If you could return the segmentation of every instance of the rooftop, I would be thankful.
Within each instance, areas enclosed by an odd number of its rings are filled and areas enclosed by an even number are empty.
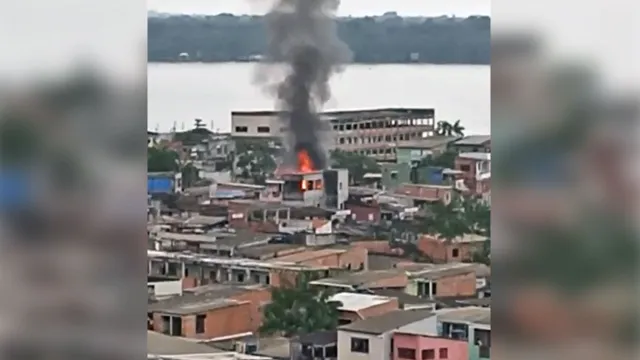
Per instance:
[[[429,116],[434,116],[435,110],[433,109],[421,108],[380,108],[376,109],[351,110],[339,111],[322,112],[321,116],[330,120],[360,120],[357,118],[376,117],[393,117],[406,116],[410,114]],[[280,115],[282,112],[272,111],[232,111],[232,116],[273,116]]]
[[[315,259],[333,255],[341,254],[347,251],[343,249],[321,249],[319,250],[310,250],[299,252],[270,260],[269,262],[280,262],[299,263]]]
[[[487,161],[491,160],[491,153],[475,152],[468,152],[466,153],[462,153],[458,154],[459,158],[466,159],[482,161]]]
[[[397,148],[402,149],[430,149],[440,147],[449,144],[457,139],[456,137],[436,136],[425,138],[418,140],[403,141],[398,143]]]
[[[156,356],[148,355],[148,360],[271,360],[271,358],[262,356],[252,355],[243,354],[234,352],[220,352],[216,353],[210,353],[178,355]]]
[[[332,301],[336,301],[342,304],[338,309],[345,311],[357,312],[361,310],[366,309],[370,307],[380,305],[388,302],[392,300],[391,298],[387,297],[374,295],[355,293],[342,292],[334,295],[328,300]]]
[[[269,210],[286,209],[290,207],[279,203],[278,203],[246,199],[235,199],[229,201],[229,204],[244,205],[252,209],[260,209]]]
[[[453,309],[438,315],[438,320],[442,322],[472,323],[487,325],[491,324],[490,323],[491,317],[491,312],[490,308],[478,307],[465,307],[463,308]]]
[[[399,310],[389,312],[380,316],[372,317],[339,327],[338,329],[347,331],[364,333],[376,335],[382,334],[399,328],[435,315],[431,310]]]
[[[157,355],[195,354],[220,353],[221,351],[212,347],[183,338],[165,335],[157,332],[147,331],[147,353]]]
[[[310,343],[316,345],[326,345],[330,344],[337,343],[337,331],[321,331],[299,336],[297,340],[301,343]]]
[[[266,243],[268,244],[252,246],[248,247],[238,250],[238,253],[244,256],[251,258],[257,259],[264,258],[269,259],[267,258],[279,257],[278,253],[285,253],[294,252],[297,250],[304,251],[305,247],[303,245],[282,243]]]
[[[427,268],[416,272],[411,273],[411,278],[416,279],[422,279],[435,280],[448,277],[472,273],[474,273],[474,269],[470,266],[464,266],[464,264],[460,264],[459,266],[447,264],[440,265],[435,265],[431,268]]]
[[[147,311],[183,315],[202,312],[231,306],[235,306],[244,303],[229,298],[246,292],[255,290],[262,289],[260,285],[248,286],[220,285],[207,285],[186,291],[183,295],[173,297],[150,304]]]
[[[397,298],[399,303],[402,308],[406,306],[419,305],[434,304],[436,301],[425,298],[422,298],[418,296],[408,294],[402,290],[390,289],[377,289],[372,291],[376,295]]]
[[[311,282],[311,284],[318,285],[346,287],[356,287],[379,280],[397,276],[403,274],[402,270],[389,269],[387,270],[364,271],[353,273],[346,273],[340,276],[322,279]]]
[[[488,142],[492,140],[490,135],[470,135],[463,137],[463,138],[456,141],[455,142],[456,145],[461,145],[474,146],[483,145]]]
[[[227,266],[234,266],[250,268],[267,269],[309,270],[328,269],[328,267],[316,266],[308,266],[280,260],[270,262],[244,258],[233,258],[218,256],[180,252],[182,253],[151,250],[147,250],[147,257],[151,259],[174,260],[206,265]]]

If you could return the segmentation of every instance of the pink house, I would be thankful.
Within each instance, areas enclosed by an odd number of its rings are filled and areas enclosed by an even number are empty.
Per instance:
[[[469,360],[469,353],[468,342],[463,340],[458,340],[433,336],[397,332],[393,334],[392,342],[393,354],[393,360]]]

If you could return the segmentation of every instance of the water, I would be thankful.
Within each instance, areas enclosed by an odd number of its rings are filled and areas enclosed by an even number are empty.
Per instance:
[[[434,108],[437,120],[454,121],[460,119],[468,134],[490,134],[490,66],[444,65],[400,65],[350,65],[332,80],[332,97],[324,110],[346,110],[387,107],[417,107]],[[148,64],[148,129],[153,130],[168,131],[176,124],[178,130],[192,128],[195,117],[202,119],[207,126],[225,132],[230,131],[230,111],[273,110],[275,101],[265,90],[254,84],[256,64],[247,63],[201,64],[155,64]]]

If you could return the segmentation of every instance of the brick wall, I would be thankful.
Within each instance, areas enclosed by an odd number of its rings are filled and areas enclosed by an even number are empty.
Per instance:
[[[253,327],[251,305],[249,302],[214,310],[207,312],[207,316],[205,320],[205,332],[201,334],[196,334],[196,315],[183,316],[183,333],[185,337],[199,339],[209,339],[217,337],[227,336],[252,331]]]
[[[388,302],[378,305],[369,307],[360,311],[359,312],[360,316],[364,319],[371,317],[379,316],[387,313],[391,311],[398,310],[399,308],[399,303],[397,298],[391,298]]]
[[[474,272],[469,272],[470,273],[449,276],[441,278],[436,281],[437,287],[437,297],[466,296],[474,296],[476,292],[476,277]]]
[[[458,243],[446,244],[444,240],[437,239],[431,235],[422,234],[420,237],[417,244],[417,248],[435,262],[453,262],[470,261],[474,252],[478,250],[482,247],[482,242]]]
[[[379,206],[368,206],[355,204],[351,203],[347,203],[345,206],[346,209],[351,211],[352,219],[357,221],[368,222],[379,222],[381,217],[381,212]],[[355,216],[355,218],[352,217]]]

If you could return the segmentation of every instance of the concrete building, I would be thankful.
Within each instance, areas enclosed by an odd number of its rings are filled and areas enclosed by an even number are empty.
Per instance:
[[[463,153],[459,154],[455,161],[455,169],[461,172],[464,183],[471,193],[477,195],[482,195],[490,192],[491,170],[491,153],[477,152],[472,153]]]
[[[430,299],[434,299],[444,297],[472,297],[476,295],[476,288],[477,282],[474,264],[456,263],[454,264],[447,264],[426,266],[418,270],[414,270],[409,267],[404,269],[409,275],[409,280],[405,292],[408,294]]]
[[[328,121],[328,131],[333,131],[328,138],[332,139],[330,147],[346,151],[358,152],[372,157],[380,161],[395,161],[397,146],[406,142],[418,140],[433,135],[435,123],[435,109],[398,109],[377,109],[353,111],[341,111],[327,112],[320,114],[322,118]],[[235,111],[231,113],[232,123],[232,136],[236,138],[280,138],[285,134],[287,129],[282,125],[278,112],[270,111],[263,111],[247,112]]]
[[[395,331],[401,331],[405,326],[421,322],[425,323],[425,326],[435,329],[436,318],[432,312],[428,310],[397,310],[378,316],[355,322],[351,324],[342,326],[338,328],[338,358],[342,360],[389,360],[392,356],[392,336]]]
[[[434,137],[404,142],[399,144],[396,151],[397,155],[396,159],[397,163],[405,163],[415,167],[424,157],[437,155],[445,151],[448,145],[456,140],[456,137],[435,136]]]
[[[436,336],[435,334],[418,334],[407,332],[395,332],[393,335],[393,344],[394,344],[392,360],[469,360],[469,347],[467,341]]]
[[[490,359],[491,345],[491,327],[490,323],[491,315],[491,311],[489,308],[475,307],[468,307],[450,310],[437,315],[438,327],[438,335],[447,338],[465,341],[468,343],[469,351],[469,360],[481,360]]]
[[[450,147],[460,153],[465,152],[491,152],[491,135],[469,135],[450,144]]]
[[[218,285],[209,285],[187,291],[182,295],[155,302],[149,305],[148,315],[152,322],[153,330],[168,335],[199,339],[210,339],[256,331],[262,322],[262,307],[271,300],[271,294],[268,287],[258,285],[250,286]]]

